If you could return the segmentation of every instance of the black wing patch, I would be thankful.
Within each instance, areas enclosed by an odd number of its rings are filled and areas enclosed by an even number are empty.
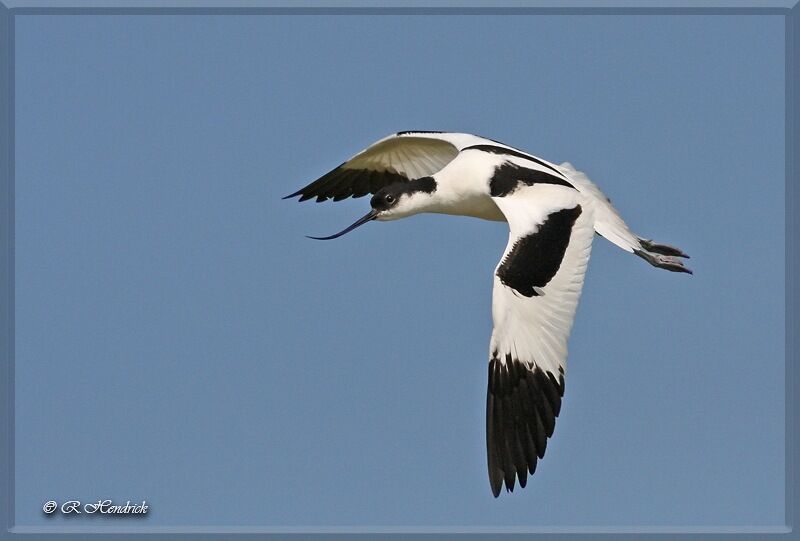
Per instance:
[[[572,228],[582,211],[581,206],[577,205],[573,208],[559,210],[549,215],[536,231],[518,239],[499,266],[496,273],[502,283],[527,297],[537,296],[536,288],[544,287],[555,275],[559,269],[571,236]]]
[[[520,166],[511,162],[506,162],[496,167],[490,182],[490,193],[492,197],[502,197],[510,194],[516,190],[519,186],[524,185],[531,186],[538,183],[559,185],[571,188],[575,188],[570,183],[559,177],[543,171]]]
[[[526,487],[528,473],[533,476],[539,459],[544,457],[548,438],[553,434],[556,418],[559,414],[564,390],[563,370],[559,368],[558,379],[551,373],[506,354],[504,363],[495,351],[489,363],[486,420],[487,452],[490,483],[494,496],[498,498],[504,481],[507,491],[513,491],[516,477],[521,487]]]
[[[483,144],[466,147],[462,150],[478,150],[495,154],[514,156],[534,162],[554,172],[558,176],[563,178],[563,174],[551,165],[533,156],[517,150],[500,146]],[[569,186],[574,187],[570,184],[565,184]]]
[[[300,195],[299,201],[304,201],[316,197],[318,202],[330,199],[337,201],[350,197],[356,198],[375,193],[382,188],[391,184],[399,182],[408,182],[408,178],[400,173],[389,171],[377,171],[365,169],[344,169],[343,164],[310,184],[283,198],[286,199]]]

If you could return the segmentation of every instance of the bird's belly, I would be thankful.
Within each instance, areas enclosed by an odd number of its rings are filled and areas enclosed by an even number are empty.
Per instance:
[[[493,221],[506,221],[505,217],[498,207],[490,197],[483,196],[473,197],[474,198],[463,199],[453,204],[442,204],[432,211],[443,214],[457,215],[472,217]]]

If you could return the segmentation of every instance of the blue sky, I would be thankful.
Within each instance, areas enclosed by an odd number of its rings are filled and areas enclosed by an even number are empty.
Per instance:
[[[47,499],[147,499],[152,514],[138,525],[299,526],[549,526],[772,525],[784,522],[784,23],[779,16],[18,16],[16,22],[16,525],[66,524],[64,517],[45,518],[39,509]],[[680,247],[692,256],[693,277],[663,272],[597,238],[571,338],[564,405],[548,450],[528,488],[493,499],[486,474],[484,416],[492,273],[506,243],[506,225],[456,217],[420,216],[398,222],[369,224],[336,242],[318,243],[303,236],[336,232],[366,211],[367,199],[317,205],[280,199],[387,133],[411,129],[466,131],[503,141],[555,162],[570,161],[601,186],[637,234]]]

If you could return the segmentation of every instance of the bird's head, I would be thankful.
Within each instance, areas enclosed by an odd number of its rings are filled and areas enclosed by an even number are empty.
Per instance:
[[[370,204],[372,208],[367,214],[340,232],[327,237],[308,237],[317,240],[330,240],[339,237],[372,220],[386,221],[393,220],[413,215],[428,210],[434,198],[433,195],[436,190],[436,181],[431,177],[425,177],[405,182],[399,182],[386,186],[375,193],[371,199]]]

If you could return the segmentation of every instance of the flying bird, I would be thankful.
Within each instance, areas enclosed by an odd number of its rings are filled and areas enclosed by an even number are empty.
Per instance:
[[[504,482],[507,491],[513,491],[516,479],[523,488],[545,454],[547,439],[552,436],[564,392],[567,345],[595,233],[658,268],[692,274],[682,260],[689,257],[679,249],[642,238],[632,233],[606,196],[586,176],[567,162],[557,165],[497,141],[470,134],[426,131],[402,131],[381,139],[315,181],[283,199],[299,196],[299,200],[334,201],[371,194],[371,211],[340,232],[326,237],[309,237],[324,241],[337,238],[368,222],[394,220],[424,212],[460,215],[509,223],[509,239],[494,273],[492,310],[493,326],[489,350],[486,429],[489,480],[493,496],[499,496]]]

